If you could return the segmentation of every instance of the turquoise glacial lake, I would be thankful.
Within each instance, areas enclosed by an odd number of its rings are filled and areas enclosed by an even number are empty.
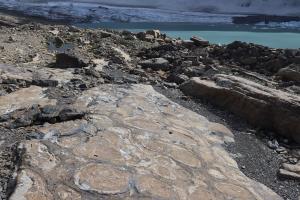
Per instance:
[[[221,24],[215,24],[181,23],[140,23],[123,23],[105,22],[100,23],[84,24],[77,24],[78,26],[86,28],[104,28],[122,30],[128,30],[133,32],[137,32],[152,29],[158,29],[162,32],[172,37],[184,39],[188,39],[192,36],[199,36],[208,40],[212,43],[219,44],[227,44],[237,40],[246,42],[259,44],[273,48],[293,48],[297,49],[300,48],[300,31],[299,27],[288,27],[280,26],[280,23],[276,26],[260,25],[243,25]]]

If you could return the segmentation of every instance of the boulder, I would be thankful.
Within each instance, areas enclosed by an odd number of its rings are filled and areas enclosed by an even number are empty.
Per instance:
[[[167,79],[169,80],[167,81],[174,82],[177,84],[181,84],[189,79],[189,77],[184,74],[181,74],[173,73],[169,75]]]
[[[79,56],[75,54],[71,53],[59,53],[57,54],[56,55],[56,60],[55,67],[64,69],[65,68],[82,68],[88,66],[88,61],[87,61]]]
[[[145,35],[144,41],[150,42],[154,42],[155,41],[155,37],[152,35],[146,34],[146,37]]]
[[[147,33],[146,34],[150,35],[154,37],[156,39],[161,37],[161,34],[159,30],[149,30],[145,32]]]
[[[293,64],[285,68],[280,69],[278,73],[277,72],[277,76],[278,76],[282,79],[288,81],[293,81],[300,82],[300,65],[297,65]]]
[[[146,60],[139,63],[139,65],[143,67],[144,68],[150,68],[154,70],[161,70],[165,71],[169,70],[170,67],[169,62],[169,61],[163,58],[154,58],[152,59]]]
[[[209,41],[208,41],[204,39],[199,37],[194,36],[189,40],[193,41],[196,46],[199,46],[204,47],[209,46]]]
[[[106,38],[114,36],[114,34],[110,32],[102,30],[98,31],[99,34],[100,32],[100,34],[102,38]]]
[[[190,40],[182,40],[181,42],[182,46],[183,46],[190,49],[190,48],[194,47],[194,42]]]
[[[161,37],[159,30],[158,32],[155,30],[151,30],[153,31],[141,32],[137,33],[136,36],[138,39],[149,42],[153,42],[158,39],[160,38],[160,35]]]
[[[198,98],[204,98],[217,105],[224,108],[245,119],[250,123],[256,126],[272,130],[284,136],[292,138],[297,142],[300,142],[300,97],[278,90],[270,88],[244,78],[234,76],[217,74],[213,78],[213,80],[202,80],[199,78],[194,78],[180,86],[181,90],[186,94]]]

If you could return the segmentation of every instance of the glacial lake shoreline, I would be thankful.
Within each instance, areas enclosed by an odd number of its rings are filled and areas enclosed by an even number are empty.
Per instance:
[[[266,25],[246,25],[224,24],[199,23],[167,22],[135,22],[126,23],[114,22],[101,22],[99,23],[86,23],[74,24],[77,26],[84,28],[99,28],[121,30],[127,30],[133,32],[139,32],[152,29],[157,29],[171,37],[184,39],[187,40],[194,36],[202,37],[208,40],[212,43],[219,44],[228,44],[234,41],[240,41],[258,44],[274,48],[289,48],[296,49],[300,48],[300,28],[273,27]]]

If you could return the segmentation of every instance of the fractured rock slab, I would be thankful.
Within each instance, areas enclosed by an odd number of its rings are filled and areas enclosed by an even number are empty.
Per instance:
[[[46,98],[44,93],[45,89],[42,88],[37,86],[30,86],[29,88],[25,88],[9,94],[5,96],[0,96],[0,115],[3,115],[18,109],[22,108],[26,108],[32,106],[33,104],[46,105],[54,105],[56,102],[56,100]]]
[[[282,199],[267,187],[248,178],[240,171],[236,163],[225,150],[222,146],[224,141],[233,142],[233,134],[223,125],[209,122],[206,118],[180,106],[155,91],[151,86],[141,85],[124,86],[112,85],[101,85],[101,86],[87,90],[76,100],[74,107],[80,110],[88,110],[86,118],[54,124],[46,124],[36,128],[46,137],[23,142],[21,146],[25,148],[22,165],[18,173],[16,189],[11,199],[150,199],[219,199],[257,199],[276,200]]]
[[[48,68],[43,68],[43,70],[40,70],[40,68],[32,66],[30,67],[18,67],[13,65],[1,64],[0,65],[0,73],[1,83],[4,84],[10,84],[23,85],[21,86],[25,87],[28,85],[35,85],[43,87],[56,87],[57,85],[61,85],[68,82],[72,79],[79,78],[79,76],[74,74],[71,70],[62,69]]]
[[[273,130],[280,134],[294,139],[295,141],[300,142],[300,97],[289,93],[267,87],[249,80],[239,77],[219,74],[214,76],[213,80],[202,80],[199,78],[193,78],[189,81],[181,85],[181,89],[184,93],[197,98],[203,98],[236,114],[246,119],[250,123],[257,126]]]

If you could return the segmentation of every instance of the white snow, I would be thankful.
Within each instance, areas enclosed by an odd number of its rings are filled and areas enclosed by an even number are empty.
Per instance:
[[[247,13],[280,14],[290,15],[295,14],[300,15],[300,0],[167,0],[92,0],[69,0],[64,2],[52,0],[0,0],[0,8],[23,11],[26,14],[46,17],[52,19],[66,19],[75,22],[109,22],[113,21],[124,22],[187,22],[212,23],[226,23],[228,24],[232,22],[232,16],[237,15],[241,15]],[[300,27],[300,23],[282,23],[278,24],[274,23],[269,25],[275,28],[275,26],[292,28],[295,27]]]

